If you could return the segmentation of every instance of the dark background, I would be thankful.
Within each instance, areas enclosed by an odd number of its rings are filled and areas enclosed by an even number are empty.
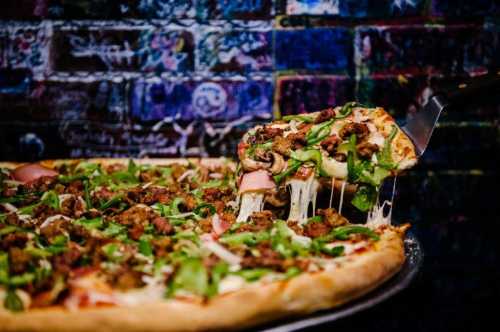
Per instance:
[[[431,93],[455,86],[467,78],[498,71],[500,67],[500,1],[490,0],[189,0],[2,0],[0,7],[0,160],[34,160],[46,158],[112,157],[235,156],[235,143],[245,129],[274,116],[311,111],[353,100],[384,107],[401,123],[426,102]],[[494,96],[493,100],[478,106],[454,108],[443,115],[428,150],[417,167],[398,179],[394,218],[399,222],[409,222],[423,245],[425,257],[421,273],[408,289],[378,306],[323,329],[399,331],[473,331],[486,329],[489,323],[495,323],[500,292],[500,222],[499,218],[500,96]]]

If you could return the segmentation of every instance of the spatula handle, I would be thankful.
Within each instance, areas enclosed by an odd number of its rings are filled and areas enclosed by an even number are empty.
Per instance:
[[[454,88],[452,88],[447,92],[442,93],[445,97],[449,105],[453,107],[458,107],[481,104],[487,100],[497,97],[498,99],[500,92],[500,71],[495,73],[474,77],[460,83]]]

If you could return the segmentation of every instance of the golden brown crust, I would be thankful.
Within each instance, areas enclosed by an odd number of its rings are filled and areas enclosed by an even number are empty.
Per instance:
[[[175,300],[158,303],[143,304],[132,307],[107,307],[86,309],[77,311],[68,311],[59,308],[31,310],[23,313],[15,314],[5,311],[0,311],[0,331],[102,331],[118,331],[122,332],[143,331],[186,331],[209,330],[215,331],[240,329],[287,316],[303,315],[318,310],[336,307],[361,296],[372,290],[398,272],[404,261],[403,232],[390,227],[381,236],[374,249],[353,257],[339,266],[323,272],[304,274],[290,280],[252,286],[216,297],[206,304]]]

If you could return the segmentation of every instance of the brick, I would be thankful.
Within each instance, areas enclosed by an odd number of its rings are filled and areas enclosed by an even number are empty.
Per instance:
[[[337,73],[348,73],[352,68],[352,46],[353,40],[350,30],[343,28],[325,29],[327,28],[320,28],[316,29],[279,30],[275,32],[275,68],[278,70],[320,70]]]
[[[49,17],[55,19],[102,19],[106,20],[111,19],[113,20],[131,18],[144,19],[175,19],[194,18],[196,13],[194,1],[149,0],[148,1],[140,0],[115,0],[111,1],[93,0],[49,0],[48,11]]]
[[[431,5],[431,14],[435,16],[456,17],[462,17],[467,18],[474,17],[490,16],[492,17],[500,13],[500,3],[495,0],[432,0]]]
[[[49,69],[50,24],[45,22],[35,26],[30,26],[22,24],[14,26],[9,26],[8,30],[8,36],[7,47],[5,56],[8,67],[14,69],[28,69],[32,71],[36,74],[48,73]]]
[[[459,83],[464,82],[465,78],[459,77],[430,77],[425,75],[419,76],[399,75],[397,76],[382,76],[370,78],[366,78],[359,81],[357,88],[356,99],[360,102],[367,105],[384,107],[393,117],[400,121],[404,121],[408,116],[412,114],[423,106],[431,95],[440,91],[451,91],[458,88]],[[445,112],[441,115],[441,121],[485,121],[497,119],[500,115],[500,97],[493,100],[483,101],[477,105],[462,107],[459,105],[449,111]]]
[[[54,70],[59,71],[140,71],[148,72],[163,71],[187,72],[193,70],[194,62],[194,47],[193,36],[190,32],[177,30],[149,29],[125,30],[115,30],[108,28],[102,29],[92,28],[82,29],[76,30],[57,30],[54,35],[54,49],[58,50],[53,56]]]
[[[278,78],[275,98],[281,115],[297,114],[305,112],[314,112],[330,106],[341,105],[348,101],[353,100],[354,82],[346,77],[338,76],[300,76],[283,76]]]
[[[363,76],[378,74],[436,74],[451,75],[467,73],[481,73],[498,65],[500,44],[499,33],[497,29],[484,29],[480,26],[471,25],[442,27],[436,26],[425,26],[363,27],[356,29],[355,55],[358,73]]]
[[[29,74],[20,71],[8,74],[8,81],[2,80],[0,84],[0,122],[13,124],[24,123],[29,123],[34,121],[48,123],[60,121],[61,127],[71,122],[94,121],[108,123],[125,122],[125,84],[106,81],[85,83],[81,82],[52,82],[48,81],[32,82]]]
[[[2,0],[2,7],[0,13],[0,19],[17,20],[22,20],[39,19],[45,17],[47,13],[47,8],[44,1],[36,0]]]
[[[248,20],[260,20],[272,18],[273,0],[198,0],[196,4],[197,16],[200,19],[227,19],[231,20],[235,19]]]
[[[234,30],[230,31],[209,31],[200,36],[199,42],[197,46],[198,66],[197,70],[206,71],[210,71],[215,73],[234,72],[241,73],[260,72],[264,72],[272,70],[272,35],[270,31],[255,31]]]
[[[191,81],[180,82],[159,79],[153,82],[147,82],[143,80],[135,80],[131,93],[131,113],[133,118],[140,123],[147,124],[157,122],[166,118],[171,118],[184,123],[192,121],[205,120],[220,123],[237,120],[245,116],[256,117],[270,117],[272,113],[272,102],[273,86],[271,82],[265,81],[203,81],[199,82]]]
[[[339,0],[327,1],[329,0],[309,0],[305,1],[297,0],[287,0],[286,3],[286,13],[289,15],[297,15],[301,14],[312,15],[339,15]]]
[[[340,6],[340,16],[347,18],[389,18],[396,17],[419,16],[425,13],[425,0],[339,0]]]

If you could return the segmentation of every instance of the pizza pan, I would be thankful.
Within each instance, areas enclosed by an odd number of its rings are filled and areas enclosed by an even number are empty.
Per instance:
[[[405,248],[406,260],[401,270],[389,280],[378,288],[359,299],[332,310],[322,311],[299,319],[280,321],[271,325],[265,325],[251,331],[259,332],[279,332],[300,331],[307,328],[317,327],[323,324],[330,323],[364,310],[374,306],[389,298],[407,287],[416,276],[419,270],[423,260],[423,251],[420,243],[414,234],[409,232],[405,241]]]

